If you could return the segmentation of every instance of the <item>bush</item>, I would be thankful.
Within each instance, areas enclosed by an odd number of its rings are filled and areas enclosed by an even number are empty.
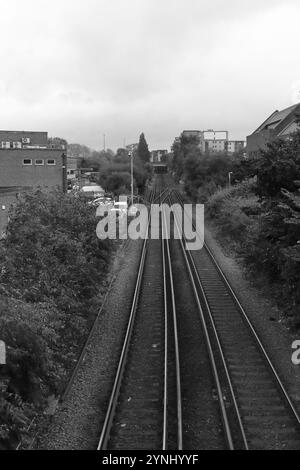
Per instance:
[[[191,151],[184,162],[184,178],[186,182],[185,187],[187,194],[194,200],[200,200],[200,202],[205,202],[208,197],[219,188],[224,187],[228,182],[228,174],[232,167],[232,161],[230,157],[223,155],[201,155],[198,149],[194,149],[194,151]]]
[[[85,201],[70,195],[65,195],[57,190],[48,193],[38,190],[32,193],[24,195],[11,213],[5,241],[0,246],[0,323],[1,339],[6,342],[8,349],[8,363],[2,374],[7,384],[5,396],[0,404],[0,417],[7,425],[2,431],[4,445],[13,440],[14,436],[20,436],[24,431],[21,422],[26,422],[30,415],[44,404],[47,397],[60,391],[87,332],[92,318],[95,314],[98,293],[106,277],[110,245],[109,241],[100,241],[96,235],[96,224],[95,209],[87,205]],[[22,418],[19,425],[13,419],[15,413],[7,415],[7,410],[15,408]]]
[[[253,191],[254,189],[254,180],[248,180],[234,186],[229,186],[219,189],[212,194],[207,201],[206,205],[206,209],[209,216],[213,218],[218,216],[223,209],[223,205],[225,201],[235,201],[236,205],[239,200],[239,204],[245,207],[250,205],[257,206],[257,196],[256,198]]]
[[[112,192],[116,195],[118,195],[130,192],[131,188],[131,172],[130,161],[127,154],[126,160],[128,161],[123,162],[123,158],[117,162],[108,166],[101,174],[99,181],[100,185],[104,187],[108,192]],[[149,177],[150,173],[149,167],[147,165],[143,165],[137,159],[134,163],[134,188],[137,189],[140,194],[144,192],[147,179]]]
[[[257,198],[254,197],[251,192],[252,188],[252,183],[248,181],[235,186],[227,187],[219,190],[212,195],[208,200],[205,206],[207,216],[216,221],[219,228],[219,234],[224,238],[231,238],[237,242],[241,241],[246,235],[247,231],[251,225],[252,221],[245,209],[249,211],[249,207],[255,208],[257,204]]]
[[[257,194],[262,197],[272,198],[280,196],[281,189],[284,188],[292,192],[297,190],[297,180],[300,180],[300,131],[298,131],[289,139],[285,140],[279,139],[268,145],[267,150],[261,152],[260,156],[255,162],[255,173],[257,176]]]
[[[275,168],[269,175],[269,180],[262,199],[261,180],[252,179],[232,187],[219,190],[208,199],[206,206],[206,215],[216,222],[219,235],[226,239],[243,258],[245,263],[256,278],[260,277],[264,285],[268,285],[273,292],[275,297],[287,313],[295,317],[295,324],[299,325],[300,277],[300,195],[297,189],[293,192],[283,189],[274,191],[270,189],[277,178],[277,171],[280,165]],[[263,161],[258,164],[260,168],[264,168],[264,156],[262,156]],[[298,188],[299,182],[293,181],[292,187]],[[255,193],[261,195],[260,200]]]

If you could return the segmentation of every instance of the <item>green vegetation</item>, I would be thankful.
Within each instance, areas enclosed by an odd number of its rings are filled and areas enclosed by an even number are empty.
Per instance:
[[[192,200],[204,202],[212,193],[228,184],[228,174],[238,168],[241,161],[238,157],[220,153],[203,155],[199,147],[199,143],[196,137],[187,137],[181,136],[181,139],[175,141],[172,148],[173,155],[172,168],[175,177],[178,181],[183,179],[185,183],[185,190],[187,194]]]
[[[267,287],[283,309],[291,318],[294,326],[300,329],[300,188],[300,130],[288,140],[279,140],[269,145],[267,150],[262,152],[258,159],[246,162],[238,171],[246,177],[244,181],[230,188],[219,190],[208,199],[206,206],[206,211],[209,218],[215,222],[220,240],[224,241],[240,255],[256,280],[259,279],[262,286]]]
[[[125,194],[129,193],[131,188],[131,164],[130,157],[126,149],[118,149],[117,153],[113,160],[112,160],[101,168],[98,180],[102,187],[106,189],[108,192],[112,192],[116,195]],[[133,158],[134,165],[133,169],[134,181],[134,187],[136,193],[143,194],[147,180],[151,175],[151,170],[149,165],[144,165],[138,156],[137,152],[134,152]]]
[[[91,168],[99,174],[93,179],[100,184],[107,192],[113,193],[117,196],[130,193],[131,187],[131,159],[128,149],[119,148],[116,153],[110,150],[98,152],[90,149],[88,147],[77,144],[69,144],[69,152],[74,155],[80,156],[79,166],[82,168]],[[146,141],[142,134],[140,140],[140,144],[138,149],[133,151],[133,158],[134,166],[133,170],[134,180],[134,188],[136,193],[143,194],[146,185],[147,179],[151,177],[152,172],[147,155],[150,155]]]
[[[49,396],[59,394],[62,390],[97,310],[105,286],[110,248],[110,242],[98,240],[95,234],[96,225],[95,210],[86,205],[84,201],[71,195],[64,195],[57,190],[47,194],[39,190],[21,198],[11,214],[6,239],[0,244],[0,323],[1,339],[6,342],[8,349],[7,365],[0,369],[0,383],[3,387],[0,402],[0,448],[13,448],[24,434],[29,422],[36,412],[44,409]]]
[[[72,194],[64,195],[59,190],[48,193],[39,190],[22,196],[11,213],[6,238],[0,245],[0,338],[7,344],[7,365],[0,367],[0,448],[7,449],[15,448],[21,438],[26,440],[26,430],[33,417],[44,411],[50,396],[57,396],[62,392],[95,316],[107,281],[108,261],[111,245],[109,241],[100,241],[95,234],[97,222],[94,208],[87,205],[85,199]],[[106,190],[116,195],[129,193],[131,182],[131,162],[127,149],[119,149],[115,155],[112,151],[97,152],[78,144],[69,144],[69,153],[80,158],[80,166],[98,172],[96,179]],[[138,149],[134,151],[134,190],[142,195],[151,172],[148,146],[142,133]],[[54,146],[68,144],[61,139],[55,138],[48,141]]]
[[[257,279],[272,292],[287,314],[293,318],[294,325],[300,328],[300,193],[300,130],[286,140],[278,140],[274,142],[254,160],[247,160],[238,155],[231,156],[219,154],[202,155],[196,137],[186,138],[182,137],[174,142],[172,169],[177,180],[184,180],[186,193],[194,201],[205,202],[207,215],[215,224],[219,239],[237,253]],[[229,187],[228,175],[230,171],[233,185]]]
[[[140,160],[145,163],[148,163],[150,160],[150,153],[148,147],[148,145],[146,141],[144,133],[143,132],[140,136],[137,151],[137,155]]]

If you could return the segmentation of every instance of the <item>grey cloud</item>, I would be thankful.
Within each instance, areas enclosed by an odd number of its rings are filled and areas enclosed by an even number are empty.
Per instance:
[[[162,0],[66,0],[62,1],[54,0],[11,0],[5,3],[2,14],[5,19],[0,30],[1,49],[0,116],[3,127],[44,128],[54,134],[99,147],[101,133],[106,132],[111,147],[118,147],[125,137],[136,140],[142,129],[153,146],[170,145],[173,137],[184,127],[201,127],[228,126],[232,136],[243,138],[264,114],[279,106],[289,105],[292,83],[300,79],[300,65],[292,58],[297,56],[297,42],[296,15],[300,13],[299,0],[227,0]]]

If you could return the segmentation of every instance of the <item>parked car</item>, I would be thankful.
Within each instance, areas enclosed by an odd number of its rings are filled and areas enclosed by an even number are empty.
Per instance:
[[[93,207],[103,206],[101,205],[106,206],[109,208],[113,206],[113,201],[111,198],[107,198],[103,196],[98,197],[88,202],[88,205],[95,206]]]

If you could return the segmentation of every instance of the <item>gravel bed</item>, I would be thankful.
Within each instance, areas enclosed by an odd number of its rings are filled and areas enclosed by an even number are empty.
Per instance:
[[[83,362],[79,369],[67,398],[58,408],[48,428],[48,432],[38,439],[37,449],[58,450],[92,450],[96,448],[103,423],[117,365],[127,324],[131,301],[134,291],[139,259],[143,241],[129,241],[124,250],[119,250],[113,263],[112,272],[116,277],[101,316],[99,319]]]

